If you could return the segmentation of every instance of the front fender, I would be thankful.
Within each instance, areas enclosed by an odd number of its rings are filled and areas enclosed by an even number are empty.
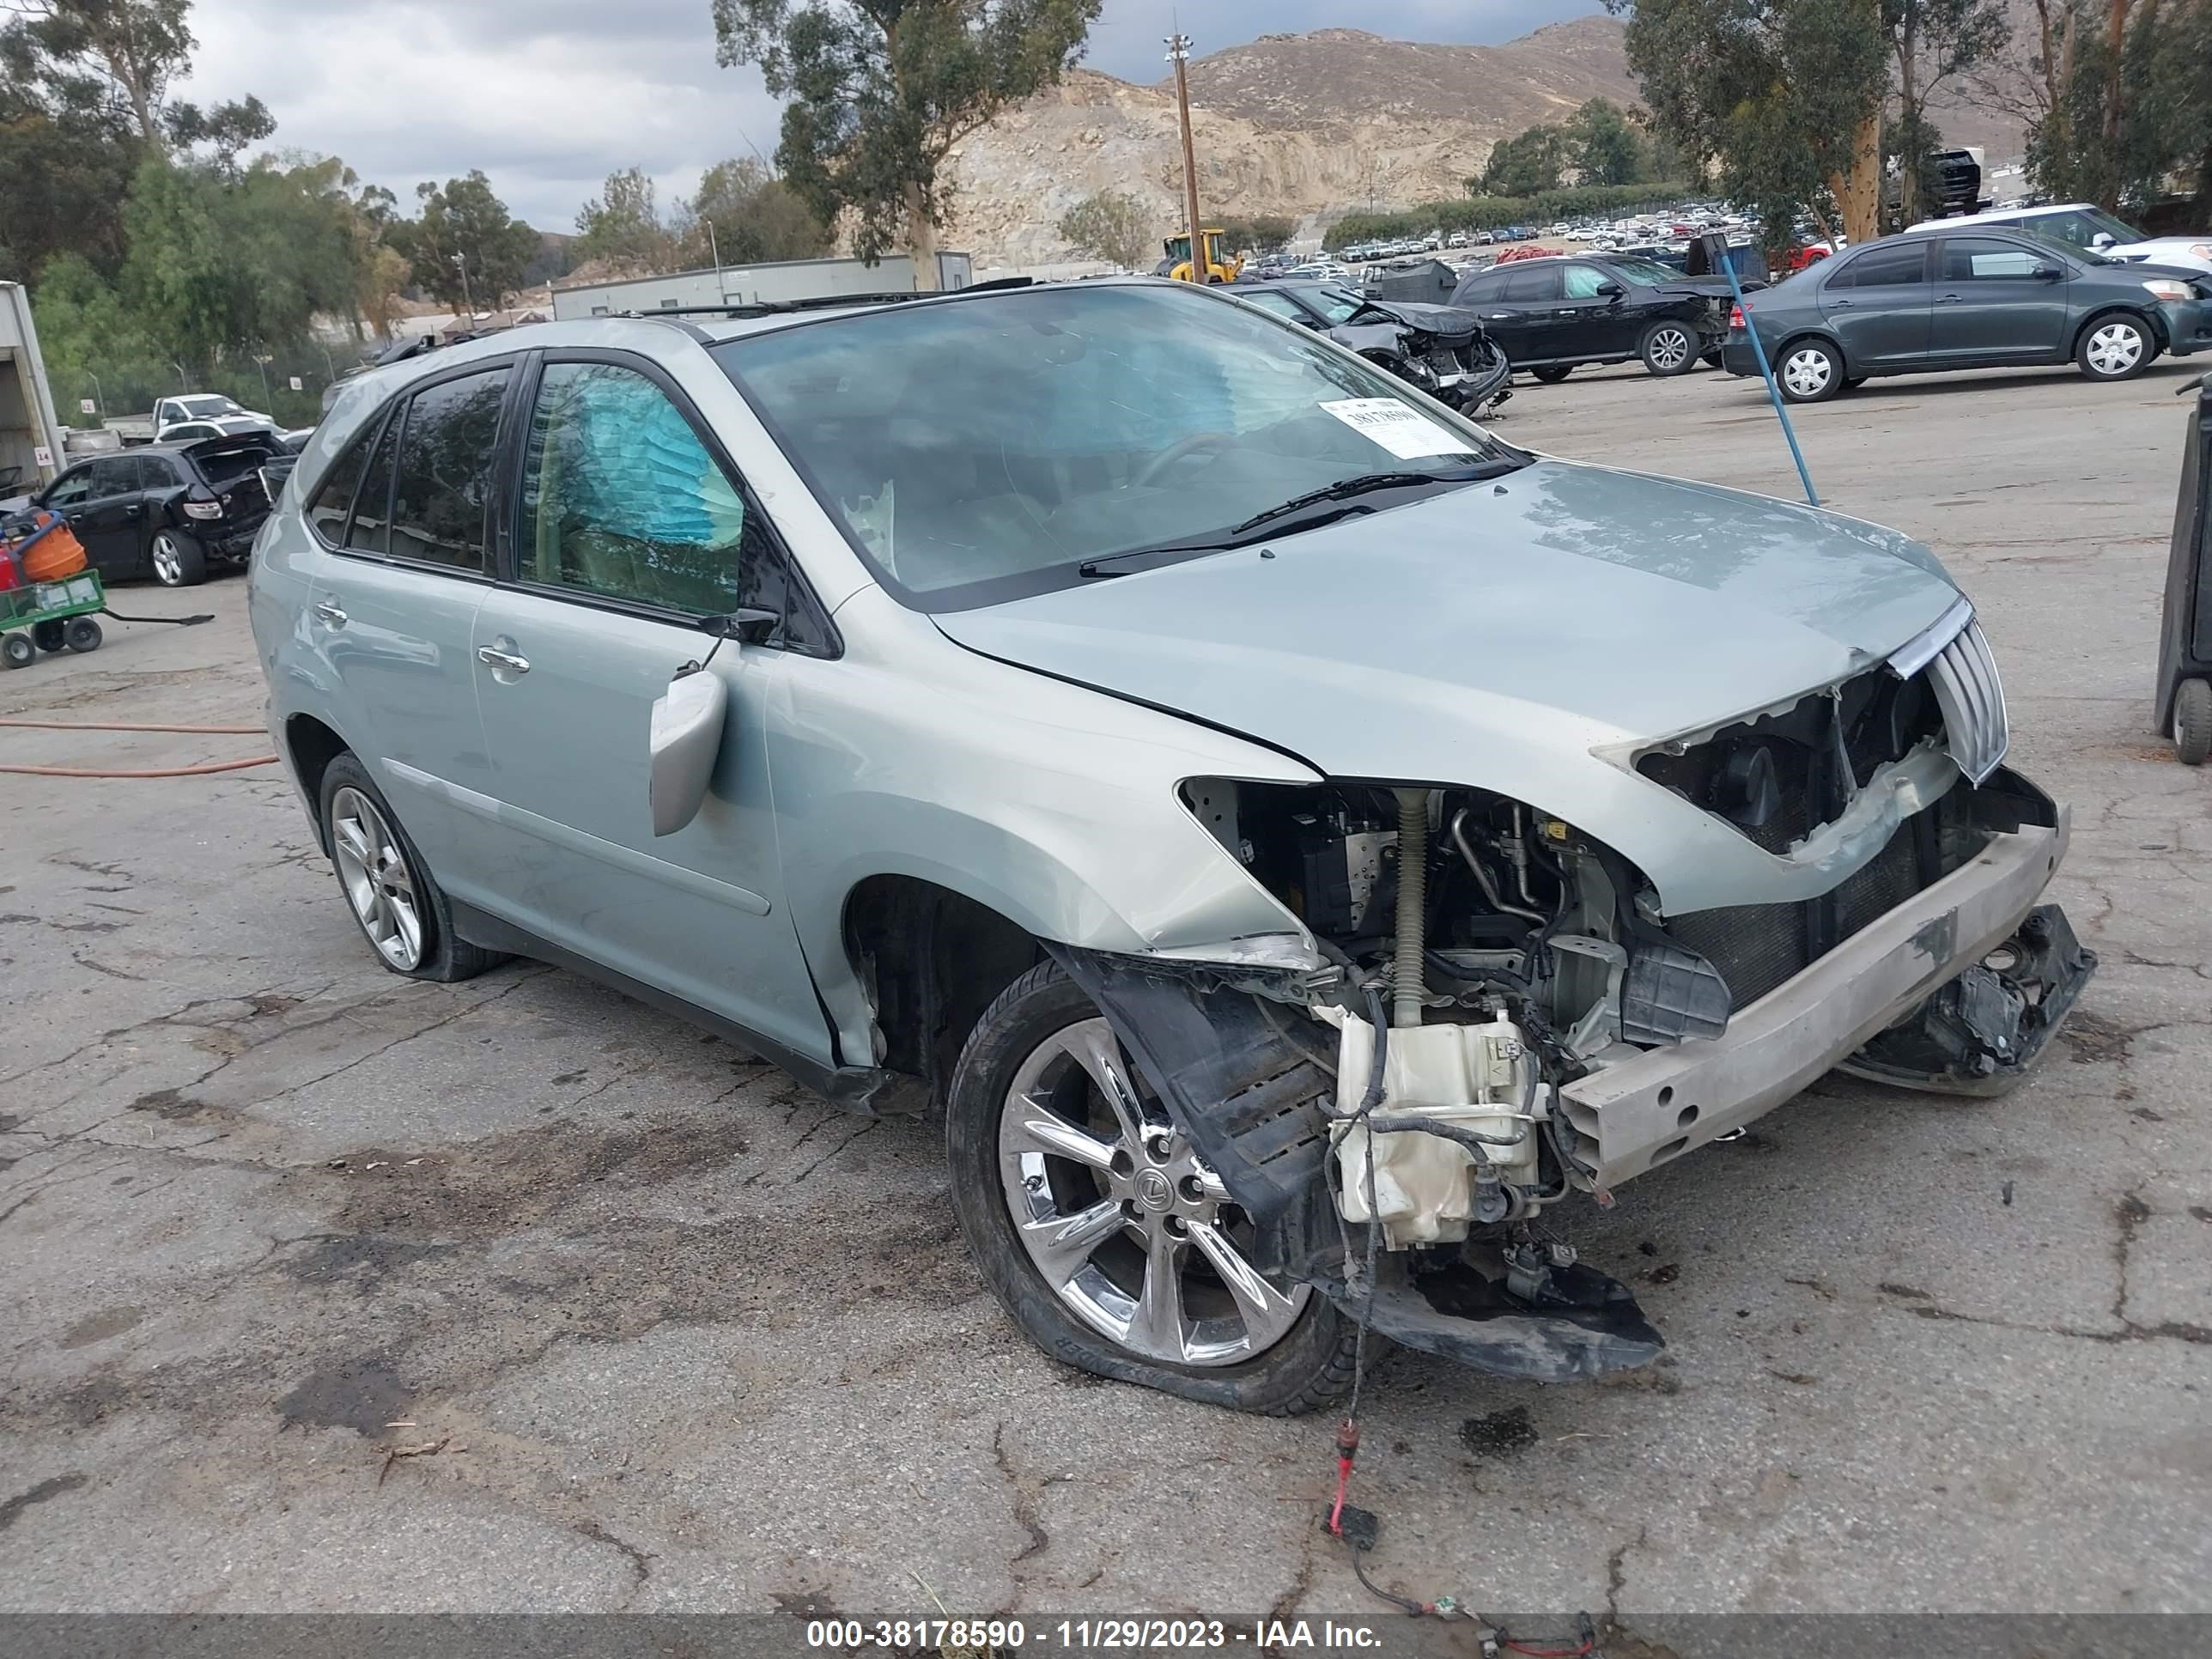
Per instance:
[[[975,653],[873,587],[853,598],[836,615],[848,649],[837,661],[793,658],[765,722],[783,877],[793,921],[819,991],[848,1053],[867,1053],[872,1009],[846,951],[842,921],[851,890],[870,876],[906,875],[932,882],[988,907],[1042,941],[1137,956],[1305,930],[1194,818],[1176,794],[1182,781],[1199,775],[1311,784],[1318,775],[1280,750]]]

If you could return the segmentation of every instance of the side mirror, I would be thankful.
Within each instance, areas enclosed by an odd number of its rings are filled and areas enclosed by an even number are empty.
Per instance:
[[[1611,280],[1600,283],[1595,291],[1598,296],[1613,300],[1621,298],[1626,291],[1621,284]]]
[[[2093,235],[2090,244],[2092,249],[2101,252],[2117,245],[2117,240],[2108,233],[2098,232]]]
[[[728,702],[727,687],[720,676],[695,664],[686,664],[653,706],[650,727],[650,805],[653,833],[657,838],[674,834],[692,822],[702,805],[720,753]]]
[[[2034,280],[2045,282],[2055,282],[2062,279],[2065,273],[2060,266],[2048,263],[2038,263],[2030,273]]]

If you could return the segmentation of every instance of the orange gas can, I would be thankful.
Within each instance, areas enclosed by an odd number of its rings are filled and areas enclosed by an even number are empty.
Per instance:
[[[25,579],[33,583],[57,581],[83,570],[88,562],[85,550],[67,523],[57,519],[41,533],[36,536],[21,552],[20,560]]]

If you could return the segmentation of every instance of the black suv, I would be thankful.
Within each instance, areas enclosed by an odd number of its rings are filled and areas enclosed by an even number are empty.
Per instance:
[[[1450,305],[1473,309],[1516,369],[1529,369],[1540,381],[1559,381],[1577,366],[1639,361],[1656,376],[1682,374],[1704,358],[1717,362],[1732,300],[1726,276],[1690,276],[1648,259],[1593,255],[1514,260],[1467,276],[1453,292]]]
[[[204,580],[212,564],[243,564],[271,504],[258,471],[274,459],[294,459],[272,434],[250,434],[145,447],[94,457],[73,465],[32,500],[33,505],[63,514],[104,580],[150,577],[167,586],[191,586]]]

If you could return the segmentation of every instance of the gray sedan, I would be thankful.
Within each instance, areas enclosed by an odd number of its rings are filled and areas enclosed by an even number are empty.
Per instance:
[[[1823,400],[1872,376],[2073,362],[2092,380],[2115,380],[2134,376],[2162,351],[2179,356],[2212,348],[2212,278],[2188,270],[2120,262],[2021,231],[1961,223],[1960,229],[1917,231],[1863,245],[1749,297],[1731,316],[1723,367],[1740,376],[1759,373],[1748,329],[1754,326],[1784,396],[1796,403]]]

